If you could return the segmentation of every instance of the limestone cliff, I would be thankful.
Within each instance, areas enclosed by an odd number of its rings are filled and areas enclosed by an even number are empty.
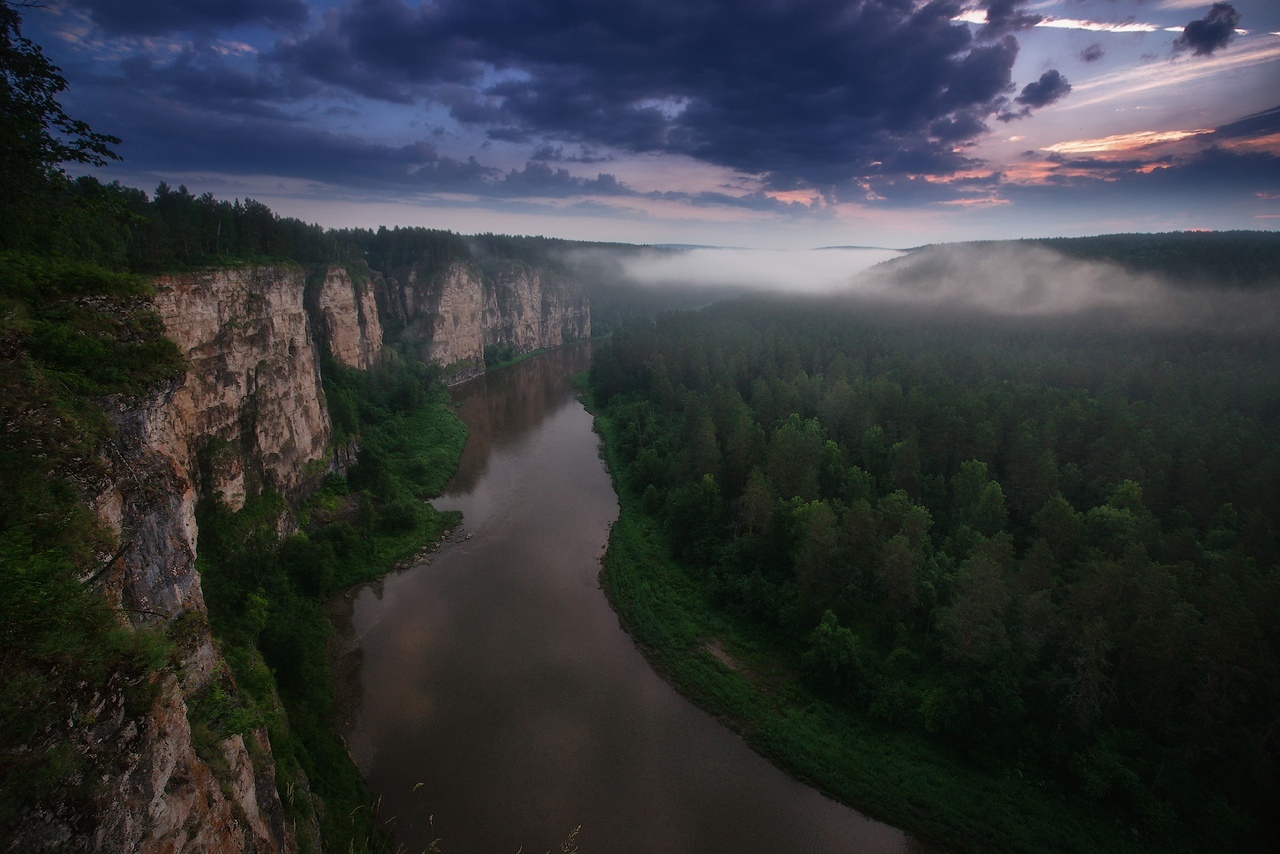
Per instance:
[[[112,851],[279,851],[291,848],[265,730],[235,736],[200,755],[192,742],[186,702],[216,679],[231,679],[212,646],[195,559],[198,545],[195,511],[199,493],[220,495],[233,509],[243,504],[246,494],[270,487],[294,495],[326,469],[331,431],[322,393],[315,344],[303,302],[304,276],[298,269],[267,266],[157,278],[154,304],[169,337],[178,344],[188,368],[185,378],[132,405],[121,404],[110,414],[118,430],[107,450],[109,479],[92,503],[101,520],[115,534],[120,547],[96,579],[123,616],[136,624],[182,625],[178,666],[160,673],[149,708],[129,711],[126,686],[107,687],[84,700],[95,727],[75,734],[91,767],[108,768],[92,806],[30,817],[17,844],[24,849]],[[339,317],[330,332],[338,340],[347,341],[352,332]]]
[[[425,272],[413,265],[396,278],[371,271],[367,279],[334,265],[307,276],[294,266],[254,267],[157,277],[152,305],[184,358],[188,371],[141,400],[121,401],[108,412],[116,433],[103,452],[103,477],[87,498],[118,544],[85,582],[102,590],[126,623],[163,627],[178,644],[178,656],[146,684],[87,686],[75,701],[79,723],[68,721],[66,737],[95,781],[69,777],[62,803],[26,815],[6,850],[145,851],[280,851],[294,848],[295,829],[286,826],[268,736],[263,728],[196,749],[189,712],[194,698],[214,686],[234,693],[234,681],[211,640],[196,559],[199,543],[195,509],[200,496],[217,496],[235,510],[251,495],[270,488],[294,499],[306,492],[351,449],[335,449],[321,382],[319,353],[326,350],[338,364],[366,370],[376,362],[387,325],[428,359],[446,366],[445,378],[458,380],[484,371],[486,346],[518,354],[591,335],[588,305],[581,290],[524,265],[489,266],[454,260]],[[314,825],[297,837],[317,838]]]
[[[301,271],[283,268],[249,268],[158,278],[154,303],[169,338],[177,343],[189,368],[183,381],[157,391],[139,406],[119,407],[113,415],[118,435],[108,451],[115,477],[97,497],[94,508],[122,544],[105,580],[109,594],[131,613],[167,618],[188,610],[204,608],[194,564],[197,542],[195,508],[200,482],[235,510],[242,506],[247,492],[269,487],[291,495],[325,468],[331,432],[309,322],[302,304],[303,284]]]
[[[307,305],[318,340],[337,363],[362,370],[372,367],[380,353],[383,341],[383,333],[372,282],[365,275],[354,279],[346,267],[331,265],[322,269],[310,278],[307,289]]]
[[[485,345],[507,345],[519,354],[537,349],[556,347],[566,342],[590,337],[590,314],[586,296],[563,283],[554,281],[537,269],[514,265],[509,265],[490,276],[486,282],[486,315],[484,321]]]
[[[474,263],[455,261],[429,273],[416,264],[403,273],[403,281],[390,277],[377,280],[383,309],[402,326],[401,338],[415,345],[423,359],[441,364],[446,381],[462,381],[485,371],[485,348],[498,346],[515,355],[558,346],[565,342],[591,337],[589,302],[580,287],[550,276],[538,268],[516,263],[491,265],[487,272]]]
[[[305,283],[301,269],[276,267],[255,267],[158,278],[155,305],[169,337],[177,343],[189,366],[187,380],[166,403],[145,443],[170,454],[183,469],[191,472],[194,455],[213,439],[229,443],[240,453],[240,468],[233,467],[216,486],[235,508],[244,490],[268,487],[294,494],[307,479],[309,466],[325,457],[331,431],[321,389],[317,353],[303,299]]]

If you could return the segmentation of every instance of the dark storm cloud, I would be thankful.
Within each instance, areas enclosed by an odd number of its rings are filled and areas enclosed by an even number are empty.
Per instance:
[[[514,127],[496,127],[487,129],[486,135],[489,140],[514,143],[527,143],[531,141],[531,138],[527,132],[522,129]]]
[[[189,46],[175,56],[163,62],[144,55],[135,55],[122,60],[119,66],[120,76],[106,78],[101,82],[129,88],[133,92],[148,92],[154,96],[171,100],[188,108],[209,109],[222,113],[282,117],[284,113],[278,104],[305,97],[317,90],[315,84],[299,78],[283,78],[260,68],[253,72],[229,62],[217,52],[195,46]]]
[[[1200,152],[1184,164],[1154,169],[1147,178],[1154,189],[1173,189],[1190,194],[1208,194],[1223,190],[1238,190],[1253,198],[1259,191],[1280,191],[1280,156],[1267,152],[1234,152],[1216,146]]]
[[[152,170],[188,170],[196,163],[201,171],[241,174],[266,174],[348,186],[384,187],[418,185],[438,189],[465,189],[483,181],[496,179],[497,173],[473,161],[461,162],[440,157],[431,144],[420,142],[402,146],[378,145],[356,137],[323,131],[278,118],[253,116],[232,117],[170,106],[161,112],[155,102],[141,101],[129,106],[133,125],[138,131],[122,147],[126,162],[144,162]]]
[[[324,14],[319,28],[303,38],[279,43],[269,57],[282,66],[334,86],[366,97],[404,103],[434,87],[446,84],[476,84],[484,70],[477,47],[449,34],[437,21],[440,3],[411,8],[402,0],[352,0],[345,9],[331,9]]]
[[[613,174],[601,173],[594,179],[586,179],[573,176],[564,168],[553,168],[543,162],[531,161],[521,170],[512,170],[505,175],[500,186],[493,188],[505,195],[563,197],[587,194],[594,195],[635,195],[634,191],[621,182]]]
[[[1071,90],[1071,84],[1056,70],[1050,70],[1043,73],[1037,81],[1026,85],[1014,101],[1030,108],[1040,108],[1056,102],[1067,95]]]
[[[1234,138],[1275,134],[1280,132],[1280,105],[1245,117],[1229,124],[1221,126],[1216,129],[1216,134],[1221,137]]]
[[[110,34],[151,35],[179,31],[202,31],[246,25],[259,25],[271,27],[293,27],[305,23],[310,15],[304,0],[71,0],[71,5],[86,11],[95,22]]]
[[[998,115],[999,121],[1008,122],[1027,117],[1036,109],[1052,104],[1066,96],[1072,89],[1071,84],[1056,70],[1050,70],[1043,73],[1038,80],[1026,85],[1014,100],[1014,104],[1021,106],[1020,110],[1008,106]]]
[[[986,0],[981,4],[987,11],[987,22],[980,31],[980,37],[992,37],[1034,26],[1043,20],[1043,16],[1026,12],[1022,7],[1026,5],[1027,0]]]
[[[601,156],[589,150],[585,149],[577,153],[567,152],[564,146],[553,146],[546,143],[536,148],[531,156],[531,160],[539,160],[549,162],[568,162],[589,164],[607,162],[613,158]]]
[[[1087,63],[1094,62],[1102,58],[1105,52],[1100,43],[1094,43],[1081,50],[1078,55],[1081,60]]]
[[[1216,50],[1225,46],[1233,36],[1236,28],[1240,21],[1240,15],[1230,3],[1214,3],[1204,18],[1187,23],[1182,35],[1174,43],[1175,52],[1192,50],[1195,55],[1202,56],[1210,55]]]
[[[1008,185],[1000,192],[1011,199],[1032,202],[1051,202],[1065,209],[1075,206],[1090,208],[1112,203],[1145,204],[1172,202],[1184,210],[1188,200],[1255,204],[1259,193],[1280,193],[1280,157],[1266,152],[1233,152],[1220,147],[1211,147],[1183,160],[1166,158],[1153,162],[1130,163],[1079,158],[1059,161],[1061,165],[1072,167],[1076,172],[1051,179],[1048,185]],[[1080,170],[1087,170],[1092,174],[1080,175]]]
[[[876,171],[913,170],[945,175],[964,163],[952,149],[986,132],[985,121],[1007,104],[1018,43],[1003,32],[1027,25],[1022,1],[988,3],[996,28],[976,42],[968,26],[950,21],[963,9],[959,0],[937,0],[922,5],[904,0],[687,0],[678,4],[629,0],[607,3],[554,0],[443,0],[415,7],[404,0],[355,0],[326,14],[314,33],[280,44],[271,57],[284,71],[365,96],[402,101],[410,97],[447,104],[457,120],[484,128],[495,138],[533,140],[544,146],[609,146],[635,152],[675,152],[764,177],[768,187],[808,186],[837,194],[856,176]]]
[[[961,113],[938,120],[930,128],[930,133],[943,141],[960,141],[974,138],[987,130],[983,115],[972,113]]]
[[[601,196],[637,196],[636,192],[606,172],[591,178],[574,177],[565,169],[531,161],[523,168],[503,172],[472,157],[461,160],[442,155],[426,139],[398,147],[372,143],[357,136],[317,130],[266,108],[239,111],[201,109],[191,100],[168,99],[154,92],[118,99],[115,104],[116,119],[136,129],[122,145],[125,163],[142,162],[152,171],[190,170],[194,162],[203,173],[266,174],[381,192],[452,192],[491,198],[563,198],[586,194]],[[175,75],[167,74],[175,90],[191,95],[195,90]],[[250,88],[257,84],[244,80],[241,85]]]
[[[145,172],[192,172],[239,175],[270,175],[374,192],[453,192],[486,195],[496,193],[505,180],[502,171],[470,158],[461,160],[442,155],[425,139],[401,146],[373,143],[356,135],[317,129],[249,98],[250,108],[236,109],[212,96],[200,100],[198,86],[183,76],[168,69],[158,75],[168,81],[167,88],[136,89],[118,77],[100,78],[79,87],[86,104],[104,105],[86,114],[95,126],[131,128],[119,149],[125,160],[112,172],[126,171],[138,164]],[[245,88],[264,85],[257,81],[241,81]]]

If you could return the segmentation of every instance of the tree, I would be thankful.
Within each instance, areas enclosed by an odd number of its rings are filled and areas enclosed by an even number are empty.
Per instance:
[[[19,246],[28,239],[35,220],[50,193],[65,186],[66,178],[61,165],[69,162],[98,167],[118,158],[111,146],[119,144],[119,138],[93,132],[85,122],[68,117],[55,97],[68,86],[59,69],[46,58],[40,47],[21,35],[19,8],[6,0],[0,0],[0,248]]]
[[[814,613],[820,613],[829,602],[838,597],[842,587],[848,582],[849,572],[840,560],[836,516],[825,501],[816,501],[804,506],[800,515],[800,534],[795,551],[794,570],[799,584],[801,597]]]
[[[774,432],[767,450],[766,463],[770,481],[780,496],[785,498],[798,497],[807,502],[816,500],[820,494],[820,474],[825,470],[826,451],[826,439],[823,429],[816,419],[803,419],[793,412]]]
[[[667,530],[675,551],[680,557],[708,565],[713,564],[716,557],[723,525],[723,502],[719,488],[713,475],[707,474],[700,479],[682,486],[671,493],[666,505],[666,517]]]
[[[857,688],[862,680],[862,650],[860,640],[850,629],[840,624],[836,614],[828,609],[824,613],[817,627],[809,634],[802,658],[804,664],[820,682],[836,690],[847,690]]]
[[[952,478],[953,514],[957,523],[965,524],[986,537],[994,536],[1005,528],[1007,516],[1003,491],[999,483],[988,479],[986,463],[971,459],[961,464],[959,472]]]

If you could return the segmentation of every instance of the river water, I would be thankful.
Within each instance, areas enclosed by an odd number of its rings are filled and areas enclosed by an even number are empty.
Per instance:
[[[581,851],[647,854],[749,854],[756,852],[918,852],[926,849],[902,833],[829,800],[778,771],[727,729],[676,693],[645,661],[622,629],[598,585],[599,563],[618,507],[589,415],[577,400],[567,378],[588,366],[589,345],[551,352],[455,388],[455,399],[470,433],[459,471],[435,506],[464,512],[463,528],[428,561],[353,591],[337,609],[340,691],[348,702],[347,745],[405,848],[419,852],[437,837],[445,854],[553,852],[579,826]]]

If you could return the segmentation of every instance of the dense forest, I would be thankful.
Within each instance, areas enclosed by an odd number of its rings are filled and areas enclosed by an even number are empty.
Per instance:
[[[1244,289],[1266,288],[1273,284],[1280,266],[1280,249],[1273,233],[1248,231],[1182,232],[1163,234],[1117,234],[1078,238],[1055,238],[1018,242],[1042,245],[1076,259],[1112,261],[1132,271],[1158,273],[1172,281]]]
[[[761,637],[827,703],[858,719],[921,735],[978,769],[1038,778],[1113,817],[1146,846],[1191,850],[1263,847],[1277,834],[1280,685],[1280,350],[1275,330],[1250,335],[1133,327],[1100,329],[1079,320],[1023,319],[872,305],[849,298],[800,300],[757,297],[629,324],[596,354],[591,381],[627,508],[657,525],[686,582],[744,634]],[[961,847],[1019,848],[1017,841],[969,834],[947,840]],[[803,764],[792,769],[834,790],[840,785]],[[1127,239],[1115,244],[1182,247],[1184,241]],[[1280,290],[1274,268],[1252,287]],[[1248,237],[1274,255],[1280,240]]]

